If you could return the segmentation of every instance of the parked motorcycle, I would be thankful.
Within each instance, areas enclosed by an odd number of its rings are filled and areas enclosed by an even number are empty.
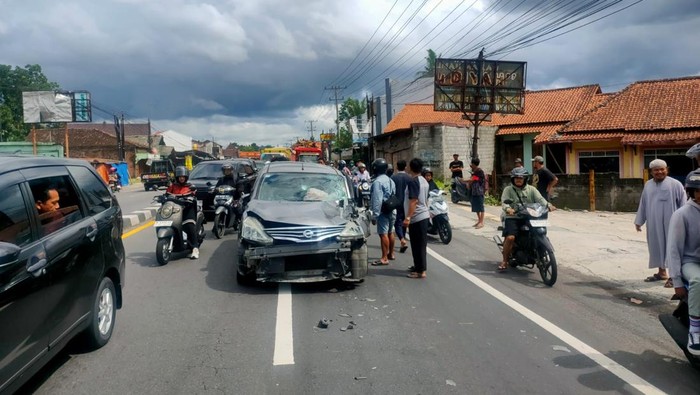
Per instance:
[[[221,185],[215,189],[214,204],[215,210],[214,223],[212,231],[217,238],[218,239],[224,236],[226,229],[238,229],[240,221],[240,204],[239,200],[234,199],[235,188],[229,185]]]
[[[471,201],[471,194],[469,189],[468,189],[466,184],[461,181],[462,179],[458,177],[454,177],[451,187],[451,199],[452,203],[457,203],[461,201],[467,201],[467,202]]]
[[[165,193],[167,194],[154,197],[154,201],[161,203],[161,207],[157,210],[154,226],[157,234],[156,257],[159,264],[164,265],[168,263],[172,256],[172,252],[185,252],[193,250],[187,239],[187,234],[183,231],[182,216],[183,208],[187,205],[194,204],[195,198],[194,196],[183,197]],[[197,200],[196,233],[200,246],[204,239],[204,216],[201,205],[201,201]]]
[[[687,349],[689,326],[689,316],[687,300],[688,299],[680,300],[676,308],[672,314],[666,313],[658,315],[659,320],[663,326],[676,343],[682,350],[691,365],[696,369],[700,369],[700,357],[691,354]],[[678,297],[674,295],[673,299],[678,299]]]
[[[557,266],[553,247],[547,236],[548,216],[548,207],[539,203],[518,203],[515,207],[517,218],[525,220],[518,232],[508,262],[511,267],[524,266],[531,269],[537,267],[544,283],[549,286],[553,286],[557,279]],[[494,236],[494,240],[502,253],[504,240],[499,236]],[[507,198],[503,203],[511,205],[515,202]]]
[[[428,229],[428,234],[434,235],[438,235],[441,241],[445,244],[449,244],[452,237],[452,231],[448,216],[448,206],[442,196],[447,194],[443,191],[434,190],[429,192],[429,203],[430,223]]]
[[[366,180],[361,180],[357,185],[359,205],[366,208],[370,208],[371,200],[371,183]]]

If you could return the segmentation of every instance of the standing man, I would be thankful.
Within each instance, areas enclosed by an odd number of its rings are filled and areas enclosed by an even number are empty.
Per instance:
[[[476,158],[471,158],[470,167],[472,170],[472,175],[468,182],[471,193],[471,197],[470,201],[471,205],[471,211],[477,214],[477,222],[472,226],[478,229],[483,228],[484,224],[485,209],[484,202],[485,189],[486,185],[486,180],[484,171],[479,167],[480,159]]]
[[[371,186],[371,201],[372,223],[377,225],[377,232],[380,238],[382,255],[381,259],[372,263],[373,266],[379,266],[388,265],[390,260],[394,260],[394,236],[392,231],[396,216],[396,209],[389,212],[384,211],[382,205],[391,195],[396,193],[396,187],[393,180],[386,175],[388,165],[385,159],[379,158],[372,163],[372,171],[375,177],[374,181]]]
[[[421,279],[426,277],[427,261],[427,232],[429,224],[429,213],[427,204],[429,193],[427,181],[420,174],[423,167],[423,162],[418,158],[413,158],[409,163],[409,170],[412,177],[412,181],[408,183],[408,193],[406,197],[404,208],[407,214],[404,220],[404,227],[408,227],[414,265],[409,270],[412,272],[407,277],[415,279]]]
[[[544,158],[541,156],[536,156],[532,159],[533,165],[533,186],[535,186],[543,197],[548,201],[550,201],[553,188],[558,182],[558,178],[548,169],[544,165]]]
[[[459,155],[455,153],[454,155],[453,153],[453,161],[449,163],[449,168],[452,173],[452,178],[454,179],[456,177],[462,178],[463,176],[463,169],[464,165],[462,161],[460,160],[459,159]]]
[[[391,178],[394,181],[396,189],[396,195],[401,202],[405,201],[406,192],[408,183],[412,181],[412,177],[406,173],[406,161],[402,159],[397,162],[397,168],[398,172],[392,175]],[[403,204],[397,208],[396,222],[394,223],[395,233],[400,242],[400,247],[399,252],[403,253],[407,250],[408,246],[405,236],[405,230],[403,224],[406,212]]]
[[[649,269],[658,268],[658,272],[644,279],[648,282],[667,280],[664,287],[673,288],[672,280],[668,279],[665,262],[669,224],[672,213],[686,203],[686,195],[683,184],[669,176],[666,162],[660,159],[654,159],[649,165],[653,178],[646,182],[640,200],[638,209],[634,223],[637,231],[641,233],[641,228],[646,222],[646,232],[649,254]]]
[[[521,158],[516,158],[514,163],[515,165],[514,169],[515,168],[521,168],[523,167],[523,163]]]

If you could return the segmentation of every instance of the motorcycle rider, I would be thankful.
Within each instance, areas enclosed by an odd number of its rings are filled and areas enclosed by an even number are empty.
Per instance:
[[[165,194],[171,194],[181,198],[192,197],[191,203],[183,206],[183,211],[182,215],[183,221],[183,229],[187,235],[188,241],[192,247],[191,259],[199,259],[199,245],[196,230],[197,201],[194,193],[194,189],[191,184],[187,182],[189,177],[188,171],[185,166],[177,166],[175,170],[175,181],[167,189]]]
[[[351,178],[352,178],[352,173],[351,171],[344,160],[340,160],[338,163],[338,170],[340,171],[347,176]]]
[[[221,169],[222,171],[222,176],[219,178],[215,187],[216,188],[223,185],[227,185],[236,188],[236,180],[233,171],[233,165],[229,163],[223,164]],[[235,195],[240,195],[238,189],[236,189]],[[239,196],[234,196],[234,199],[238,199]]]
[[[516,203],[520,203],[524,204],[531,203],[539,203],[545,206],[548,206],[550,211],[554,211],[556,209],[553,205],[549,204],[539,192],[536,187],[527,184],[527,180],[529,175],[525,168],[514,168],[511,172],[511,185],[508,185],[504,190],[501,197],[501,201],[510,200]],[[499,273],[508,270],[508,260],[512,250],[518,230],[523,225],[523,220],[518,218],[514,208],[507,204],[503,203],[503,211],[505,215],[505,219],[503,227],[503,235],[505,238],[503,245],[503,259],[498,268]]]
[[[421,175],[425,178],[428,183],[428,190],[430,191],[439,190],[439,189],[433,179],[433,172],[431,168],[429,167],[424,167],[422,170]]]
[[[354,181],[356,185],[363,181],[367,181],[370,182],[371,180],[370,175],[366,168],[365,164],[362,162],[358,162],[357,165],[358,170],[356,175],[353,178]]]
[[[666,263],[669,271],[669,275],[675,286],[675,294],[682,300],[687,297],[688,311],[690,322],[687,349],[690,354],[700,356],[700,238],[696,235],[700,234],[700,169],[696,169],[687,175],[685,185],[686,192],[690,200],[683,206],[673,213],[670,220],[667,241]],[[683,277],[689,285],[687,291],[682,281]]]

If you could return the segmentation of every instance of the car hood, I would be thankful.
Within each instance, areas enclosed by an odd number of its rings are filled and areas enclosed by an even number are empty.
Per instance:
[[[350,211],[349,207],[340,207],[335,201],[325,202],[290,202],[268,201],[252,200],[247,207],[247,215],[253,216],[260,220],[262,224],[265,228],[271,228],[293,226],[341,226],[346,223],[350,215]]]

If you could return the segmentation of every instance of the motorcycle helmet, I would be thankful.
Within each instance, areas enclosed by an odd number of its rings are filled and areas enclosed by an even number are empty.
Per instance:
[[[424,178],[426,174],[430,173],[431,177],[433,174],[433,172],[431,168],[429,167],[423,167],[422,172],[421,170],[421,174]]]
[[[386,174],[388,167],[388,165],[385,159],[381,158],[376,158],[372,163],[372,172],[375,177],[378,176],[382,174]]]
[[[511,182],[514,186],[515,185],[514,180],[515,178],[522,177],[524,180],[524,185],[528,183],[529,174],[527,170],[523,167],[515,167],[511,172],[510,179],[511,177]]]
[[[386,170],[386,175],[390,177],[393,175],[394,171],[393,166],[392,164],[388,164],[387,171]]]
[[[340,160],[338,163],[338,168],[339,170],[343,170],[346,166],[346,162],[344,160]]]
[[[187,168],[184,166],[177,166],[175,170],[175,178],[177,182],[180,176],[181,177],[185,176],[185,182],[187,182],[189,175]]]
[[[696,158],[700,157],[700,143],[698,143],[694,145],[686,152],[686,156],[692,159],[692,158]]]
[[[687,194],[690,199],[694,199],[694,193],[696,189],[700,189],[700,168],[690,172],[687,176],[685,182],[685,189]]]
[[[221,169],[224,176],[231,174],[232,174],[233,170],[233,168],[232,164],[228,163],[226,163],[222,165]],[[229,173],[227,175],[227,171],[228,169]]]

